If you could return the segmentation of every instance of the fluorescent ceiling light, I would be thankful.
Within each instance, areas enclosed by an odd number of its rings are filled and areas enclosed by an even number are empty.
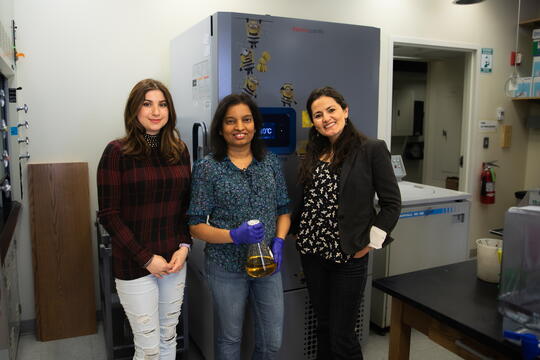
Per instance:
[[[459,5],[467,5],[472,4],[479,3],[485,0],[453,0],[453,3]]]

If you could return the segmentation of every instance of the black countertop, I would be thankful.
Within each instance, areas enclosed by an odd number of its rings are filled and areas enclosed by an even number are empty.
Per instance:
[[[498,284],[484,282],[476,278],[476,259],[464,262],[373,280],[374,287],[415,307],[487,345],[504,354],[517,358],[521,357],[520,347],[503,340],[502,318],[497,309]]]

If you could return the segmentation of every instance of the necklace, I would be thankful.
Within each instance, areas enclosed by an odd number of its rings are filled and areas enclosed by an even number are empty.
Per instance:
[[[159,135],[152,135],[145,133],[143,135],[149,146],[153,149],[159,148],[159,141],[160,143]]]

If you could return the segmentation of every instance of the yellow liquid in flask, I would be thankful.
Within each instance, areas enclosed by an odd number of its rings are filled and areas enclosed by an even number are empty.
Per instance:
[[[260,278],[272,274],[275,270],[277,266],[272,257],[268,256],[250,256],[246,263],[246,271],[248,275],[255,278]]]

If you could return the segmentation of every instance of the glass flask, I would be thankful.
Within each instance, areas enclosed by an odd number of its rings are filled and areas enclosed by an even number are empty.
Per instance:
[[[273,255],[266,243],[263,240],[262,242],[254,244],[249,245],[247,258],[245,266],[247,274],[252,277],[256,278],[260,278],[272,274],[275,270],[277,265],[274,260]],[[247,223],[251,226],[259,223],[259,220],[251,220]]]

